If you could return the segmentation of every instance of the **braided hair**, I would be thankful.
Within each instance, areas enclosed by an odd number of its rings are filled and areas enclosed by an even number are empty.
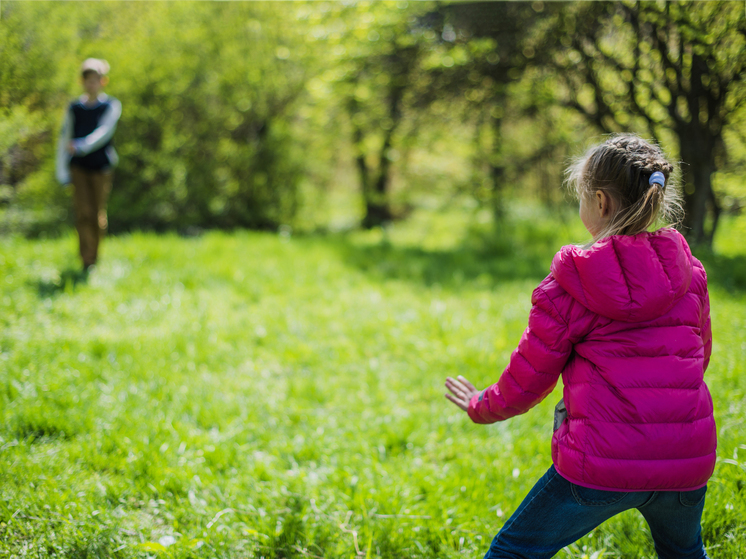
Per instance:
[[[645,231],[657,220],[663,219],[678,223],[681,213],[680,195],[673,179],[675,168],[659,147],[633,134],[612,135],[606,142],[591,148],[567,170],[567,181],[578,197],[591,198],[598,189],[610,198],[612,206],[612,216],[606,228],[596,237],[601,238],[613,235],[633,235]],[[661,172],[665,180],[659,180]]]

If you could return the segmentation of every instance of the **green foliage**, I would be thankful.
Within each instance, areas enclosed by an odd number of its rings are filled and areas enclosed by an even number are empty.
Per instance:
[[[74,17],[65,13],[62,5],[54,3],[38,3],[33,9],[44,10],[43,24],[35,14],[39,13],[17,3],[5,2],[0,15],[0,134],[0,234],[20,230],[32,236],[58,232],[67,217],[67,200],[65,195],[53,181],[53,141],[67,93],[70,80],[75,74],[78,62],[73,52],[77,44],[86,39],[85,32],[77,36],[77,26],[64,25]],[[95,11],[77,15],[76,22],[83,28],[85,15],[91,16]]]
[[[117,174],[117,186],[110,205],[114,226],[128,228],[139,226],[161,229],[188,226],[273,228],[292,219],[297,206],[297,187],[300,173],[291,132],[292,105],[303,90],[305,78],[305,52],[301,47],[302,38],[293,27],[283,28],[284,15],[268,4],[167,4],[148,5],[145,11],[139,6],[131,8],[130,18],[118,18],[112,34],[122,39],[108,57],[116,71],[111,80],[121,80],[118,94],[127,112],[117,136],[123,163]],[[163,20],[178,30],[175,34],[163,28]]]
[[[712,174],[725,164],[726,142],[743,150],[743,144],[723,132],[737,126],[746,105],[746,14],[740,5],[730,2],[617,2],[613,3],[578,3],[555,10],[554,19],[537,41],[536,50],[544,52],[552,71],[548,78],[556,88],[556,101],[583,115],[603,132],[635,131],[663,141],[683,160],[682,171],[687,233],[692,243],[711,245],[721,211],[721,201],[712,186]]]
[[[86,280],[67,270],[77,254],[74,236],[33,242],[12,238],[0,245],[0,555],[11,557],[201,557],[450,558],[479,555],[550,462],[552,397],[527,414],[496,426],[476,426],[442,397],[444,376],[462,373],[481,386],[495,381],[525,327],[532,289],[544,275],[559,243],[584,241],[578,219],[565,223],[534,207],[515,207],[504,239],[489,234],[489,212],[467,213],[452,206],[446,213],[415,212],[408,221],[386,228],[340,236],[291,237],[286,234],[213,232],[193,239],[138,233],[106,239],[101,265]],[[702,533],[712,557],[733,558],[746,556],[744,340],[746,308],[740,221],[726,223],[719,251],[741,267],[709,265],[715,347],[707,377],[714,399],[719,430],[718,464],[708,492]],[[632,512],[611,520],[559,556],[571,558],[655,557],[643,518]]]
[[[520,3],[345,2],[147,3],[30,2],[3,2],[0,22],[0,233],[20,232],[30,236],[57,235],[72,223],[69,193],[54,185],[51,160],[65,105],[81,91],[77,73],[81,60],[90,56],[108,58],[112,68],[108,92],[123,101],[123,114],[114,140],[121,158],[110,202],[110,228],[114,232],[142,229],[192,231],[196,228],[337,229],[361,223],[371,226],[407,216],[415,207],[435,207],[466,191],[500,221],[513,198],[538,198],[548,205],[562,204],[559,186],[565,162],[599,131],[630,129],[659,138],[667,149],[683,158],[687,184],[715,184],[688,207],[691,219],[713,233],[720,210],[736,213],[742,207],[743,135],[743,11],[733,2],[683,3]]]
[[[342,30],[326,38],[336,55],[333,59],[332,71],[326,77],[333,85],[351,129],[350,137],[358,176],[366,208],[363,225],[370,228],[391,220],[394,215],[391,205],[391,187],[393,166],[407,146],[406,135],[402,130],[410,109],[426,95],[423,86],[422,59],[433,46],[435,35],[431,30],[417,27],[417,21],[434,5],[420,2],[415,9],[406,10],[407,3],[399,3],[396,9],[392,4],[376,3],[363,10],[337,9],[338,13],[327,20]]]
[[[0,167],[3,198],[28,212],[41,205],[52,208],[52,215],[64,218],[67,202],[53,183],[51,163],[56,133],[69,97],[80,92],[75,83],[79,61],[88,56],[105,57],[112,65],[110,93],[122,100],[124,111],[114,140],[123,161],[115,176],[115,186],[110,203],[112,231],[137,227],[160,229],[191,226],[273,228],[292,219],[298,206],[299,148],[293,137],[294,104],[305,86],[308,53],[297,26],[284,26],[287,16],[269,4],[98,4],[58,4],[9,2],[3,4],[2,51],[0,97],[7,109],[0,114],[0,131],[7,131],[0,146]],[[43,191],[32,185],[44,180]]]

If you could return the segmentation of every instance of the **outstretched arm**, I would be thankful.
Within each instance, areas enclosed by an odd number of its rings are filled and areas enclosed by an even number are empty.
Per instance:
[[[701,321],[702,325],[700,330],[704,348],[704,371],[706,371],[708,367],[712,350],[712,333],[710,313],[709,293],[705,292],[702,315]]]
[[[469,414],[470,418],[477,423],[493,423],[524,413],[544,399],[554,388],[574,346],[570,340],[569,329],[566,322],[542,287],[544,282],[534,291],[528,327],[524,332],[517,349],[513,353],[509,363],[497,383],[480,392],[461,376],[457,381],[449,378],[446,384],[451,393],[447,398]]]
[[[479,391],[466,379],[460,375],[455,379],[448,377],[446,380],[446,388],[452,393],[448,394],[445,394],[445,397],[464,411],[468,412],[469,403],[474,396],[479,394]]]

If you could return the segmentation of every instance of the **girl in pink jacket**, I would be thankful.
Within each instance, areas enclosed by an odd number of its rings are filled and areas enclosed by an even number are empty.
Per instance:
[[[634,507],[646,518],[659,558],[706,558],[700,527],[707,483],[716,462],[716,431],[711,397],[703,378],[711,353],[710,311],[705,270],[676,229],[646,230],[655,220],[679,206],[676,191],[668,182],[674,168],[659,148],[633,135],[618,135],[591,149],[567,173],[580,201],[580,217],[594,240],[588,247],[565,246],[553,257],[551,272],[534,291],[528,325],[499,382],[480,392],[463,377],[447,378],[448,398],[478,423],[493,423],[524,413],[548,396],[562,375],[564,396],[556,408],[552,452],[553,464],[498,533],[485,558],[549,558],[609,518]]]

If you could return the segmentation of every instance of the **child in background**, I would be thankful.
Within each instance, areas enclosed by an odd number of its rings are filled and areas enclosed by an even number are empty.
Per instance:
[[[121,111],[121,105],[118,100],[105,94],[101,90],[107,83],[108,63],[103,60],[89,58],[82,64],[81,73],[84,88],[86,93],[68,107],[59,139],[56,163],[57,180],[64,186],[72,182],[74,189],[74,205],[83,269],[87,272],[97,261],[99,243],[108,226],[106,205],[112,182],[112,168],[116,166],[118,158],[112,144],[112,139]]]
[[[549,558],[614,515],[635,507],[648,523],[659,558],[706,558],[700,525],[708,480],[716,462],[716,429],[711,396],[703,379],[711,354],[710,310],[705,270],[676,229],[667,228],[646,232],[653,221],[679,207],[676,191],[669,182],[673,167],[658,148],[633,135],[618,135],[589,150],[567,173],[580,201],[580,216],[594,241],[587,247],[565,246],[553,258],[550,275],[534,290],[527,328],[498,382],[481,392],[463,377],[446,379],[447,397],[477,423],[493,423],[524,413],[550,394],[562,374],[565,394],[556,411],[551,466],[495,537],[485,558]]]

